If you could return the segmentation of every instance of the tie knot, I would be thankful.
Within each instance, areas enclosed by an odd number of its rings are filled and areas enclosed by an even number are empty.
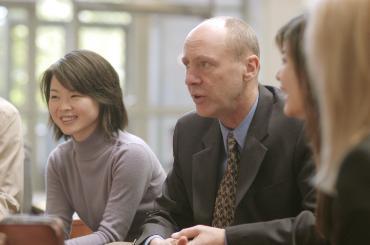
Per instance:
[[[229,132],[227,138],[227,143],[228,151],[233,151],[237,149],[236,146],[237,148],[237,142],[233,134],[233,132]]]

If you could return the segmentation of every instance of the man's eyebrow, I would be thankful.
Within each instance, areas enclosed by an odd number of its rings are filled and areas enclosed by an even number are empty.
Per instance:
[[[197,56],[192,60],[196,61],[203,60],[211,61],[215,61],[218,60],[210,56],[200,55],[199,55]],[[185,57],[181,57],[183,58],[181,59],[183,63],[188,62],[188,58]]]
[[[208,61],[212,63],[213,62],[217,62],[217,58],[216,60],[214,57],[202,55],[197,56],[195,59],[197,61],[201,60],[206,61]]]

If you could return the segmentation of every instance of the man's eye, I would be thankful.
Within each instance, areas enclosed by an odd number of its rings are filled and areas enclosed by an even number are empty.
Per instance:
[[[204,61],[200,63],[201,65],[201,67],[206,68],[210,67],[211,64],[207,61]]]

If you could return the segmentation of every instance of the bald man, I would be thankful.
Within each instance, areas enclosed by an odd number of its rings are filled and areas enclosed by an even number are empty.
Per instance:
[[[143,232],[136,244],[164,245],[173,244],[231,245],[240,244],[292,244],[292,230],[311,229],[314,223],[311,218],[315,202],[314,188],[310,184],[310,179],[314,172],[314,167],[309,149],[304,139],[304,128],[301,122],[285,116],[283,112],[284,101],[281,93],[277,88],[263,86],[258,83],[258,75],[260,68],[259,47],[256,35],[252,28],[240,19],[229,17],[217,17],[206,20],[194,28],[188,35],[184,44],[182,61],[186,69],[186,85],[196,107],[196,112],[189,113],[178,120],[174,133],[173,146],[174,162],[163,188],[163,195],[156,201],[157,207],[148,217],[143,227]],[[234,189],[227,189],[225,197],[220,194],[228,178],[231,163],[236,166],[231,183]],[[234,143],[234,153],[228,152],[228,140],[230,135]],[[227,210],[226,222],[219,222],[219,213]],[[227,204],[232,200],[232,210]]]

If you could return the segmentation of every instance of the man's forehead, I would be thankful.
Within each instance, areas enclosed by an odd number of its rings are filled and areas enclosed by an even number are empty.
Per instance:
[[[224,39],[222,38],[216,38],[209,36],[205,36],[207,37],[201,37],[197,38],[195,37],[187,39],[185,43],[184,44],[183,51],[183,55],[192,55],[203,54],[203,55],[210,54],[208,55],[216,54],[222,52],[227,48],[227,46]]]
[[[190,49],[198,47],[204,48],[206,47],[213,48],[217,47],[220,48],[225,45],[226,35],[225,31],[221,28],[208,28],[204,26],[204,29],[203,27],[198,29],[192,30],[194,31],[190,33],[185,40],[184,45],[184,49]]]
[[[188,39],[199,34],[207,33],[208,34],[220,34],[225,32],[225,21],[222,19],[210,19],[205,21],[204,21],[197,26],[189,32],[186,39]]]

